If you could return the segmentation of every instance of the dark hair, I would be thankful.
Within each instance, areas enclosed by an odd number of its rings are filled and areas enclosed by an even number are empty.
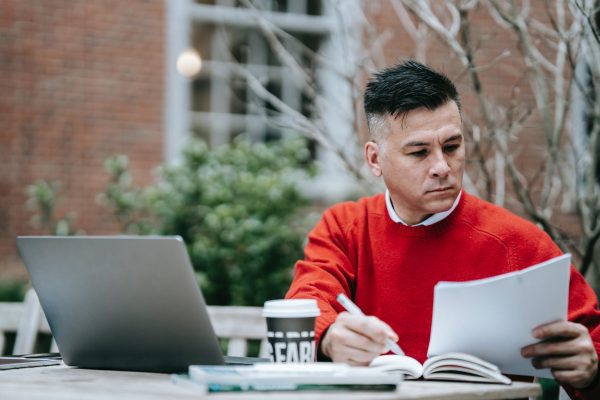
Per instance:
[[[413,60],[408,60],[374,74],[367,84],[364,97],[364,106],[369,124],[375,115],[384,115],[388,114],[395,118],[404,115],[410,111],[422,107],[433,110],[453,100],[460,110],[460,100],[456,87],[446,76],[424,65]]]

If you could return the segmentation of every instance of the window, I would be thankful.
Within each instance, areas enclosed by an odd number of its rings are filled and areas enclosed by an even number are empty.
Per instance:
[[[213,146],[230,141],[242,133],[252,140],[270,140],[294,131],[282,123],[279,113],[249,87],[246,76],[240,69],[252,74],[266,89],[290,107],[306,116],[311,117],[310,101],[303,90],[302,84],[293,78],[293,73],[270,43],[260,26],[257,16],[263,18],[276,29],[282,30],[293,39],[278,36],[287,51],[309,76],[315,78],[316,72],[310,57],[304,54],[303,46],[310,51],[318,52],[323,41],[331,32],[333,25],[323,14],[322,0],[257,0],[250,2],[227,0],[199,1],[179,1],[180,15],[185,14],[189,26],[183,29],[183,40],[188,44],[179,43],[180,48],[193,47],[202,57],[202,68],[199,74],[178,96],[185,96],[187,90],[189,98],[180,104],[189,112],[184,118],[187,122],[188,129],[206,140]]]
[[[165,131],[165,157],[167,162],[176,162],[190,132],[203,138],[213,146],[229,142],[241,134],[254,141],[268,141],[299,132],[284,116],[248,85],[250,75],[254,84],[258,82],[286,106],[309,118],[315,117],[315,103],[302,81],[273,45],[272,32],[276,30],[279,43],[300,67],[326,101],[318,110],[319,118],[313,118],[326,127],[329,140],[337,146],[350,150],[349,141],[355,138],[353,119],[352,87],[346,76],[353,76],[356,61],[347,58],[354,57],[352,46],[360,42],[360,1],[348,0],[339,3],[319,0],[171,0],[167,3],[167,55]],[[313,154],[320,164],[322,186],[313,183],[307,190],[333,197],[342,196],[352,183],[347,183],[346,172],[334,153],[311,142]],[[174,60],[189,47],[194,48],[202,57],[202,68],[195,80],[189,81],[177,73]],[[327,60],[328,68],[316,64],[310,52],[316,52]],[[266,21],[271,30],[261,26],[261,21]],[[342,17],[347,22],[342,27]]]

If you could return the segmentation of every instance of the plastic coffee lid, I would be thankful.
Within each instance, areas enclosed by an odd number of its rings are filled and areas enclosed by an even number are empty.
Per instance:
[[[265,302],[262,314],[264,317],[281,318],[310,317],[315,317],[320,315],[320,310],[315,299],[283,299],[281,300],[271,300]]]

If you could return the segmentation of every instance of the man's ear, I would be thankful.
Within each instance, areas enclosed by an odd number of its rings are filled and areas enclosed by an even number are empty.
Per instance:
[[[382,169],[380,165],[380,145],[373,141],[368,141],[365,145],[365,154],[366,160],[370,170],[374,176],[379,177],[382,175]]]

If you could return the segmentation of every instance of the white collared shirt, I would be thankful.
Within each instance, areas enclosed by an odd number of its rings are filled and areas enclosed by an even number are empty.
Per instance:
[[[452,206],[449,210],[431,215],[430,217],[419,223],[414,225],[409,225],[402,220],[397,214],[394,209],[392,204],[390,195],[389,190],[386,189],[385,195],[386,205],[387,210],[389,215],[392,220],[397,223],[401,223],[407,226],[426,226],[431,225],[438,222],[442,220],[452,213],[457,206],[459,202],[462,195],[462,191],[460,191]]]

